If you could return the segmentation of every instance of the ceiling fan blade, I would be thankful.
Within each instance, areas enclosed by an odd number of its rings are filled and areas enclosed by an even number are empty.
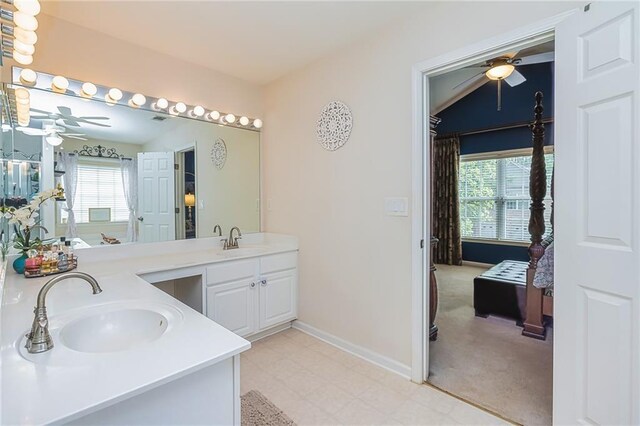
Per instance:
[[[30,118],[33,119],[48,119],[51,118],[47,115],[31,115]]]
[[[504,79],[505,83],[506,82],[512,87],[516,86],[525,82],[527,80],[526,79],[519,71],[515,70],[509,76]]]
[[[17,130],[27,135],[36,136],[43,136],[47,134],[45,130],[33,128],[25,127],[16,127],[16,131]]]
[[[479,76],[484,74],[485,72],[483,71],[479,73],[472,76],[473,77],[468,78],[460,83],[453,87],[452,90],[464,85],[467,83],[468,83],[475,79]]]
[[[84,120],[109,120],[110,118],[111,117],[99,116],[79,116],[81,117],[77,117],[77,119]]]
[[[53,113],[46,111],[35,108],[30,108],[30,112],[31,111],[41,114],[46,115],[47,117]]]
[[[61,118],[61,121],[66,125],[64,126],[80,127],[80,126],[79,122],[72,118],[64,117],[66,118]]]
[[[74,139],[81,140],[85,141],[89,139],[79,136],[70,135],[66,134],[62,134],[63,137],[68,138]]]
[[[520,58],[518,65],[529,65],[533,64],[549,62],[553,62],[555,57],[555,52],[547,52],[545,53],[537,54],[524,57]]]
[[[86,120],[82,118],[78,118],[77,121],[79,123],[82,123],[88,124],[101,127],[111,127],[111,125],[100,123],[88,120]],[[78,128],[79,127],[81,126],[78,124]]]

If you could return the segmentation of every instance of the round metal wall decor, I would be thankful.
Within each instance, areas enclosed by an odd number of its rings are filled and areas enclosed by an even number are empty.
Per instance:
[[[223,168],[227,158],[227,150],[226,145],[223,139],[218,138],[215,142],[211,151],[211,158],[216,168],[221,169]]]
[[[332,101],[323,108],[317,123],[317,133],[318,143],[327,150],[334,151],[343,146],[349,138],[352,127],[353,121],[351,112],[348,106],[339,101]]]

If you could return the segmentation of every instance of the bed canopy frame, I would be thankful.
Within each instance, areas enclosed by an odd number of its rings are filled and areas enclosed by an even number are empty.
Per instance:
[[[544,199],[546,195],[547,181],[544,154],[544,148],[545,128],[542,116],[544,110],[542,102],[543,98],[543,92],[537,92],[535,96],[534,121],[531,126],[533,147],[530,174],[529,192],[531,200],[528,230],[531,236],[531,242],[528,250],[530,258],[526,276],[526,306],[524,324],[522,334],[526,336],[541,339],[546,339],[546,318],[553,316],[553,296],[545,294],[545,290],[537,288],[532,284],[540,258],[544,255],[546,247],[553,239],[553,174],[551,185],[551,238],[543,239],[545,232],[544,212],[545,208]]]

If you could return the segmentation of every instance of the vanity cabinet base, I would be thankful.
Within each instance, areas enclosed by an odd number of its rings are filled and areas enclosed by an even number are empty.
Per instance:
[[[217,425],[240,425],[240,356],[237,355],[223,361],[157,387],[125,400],[67,423],[71,425],[98,425],[123,426],[147,424],[160,425],[200,424]]]

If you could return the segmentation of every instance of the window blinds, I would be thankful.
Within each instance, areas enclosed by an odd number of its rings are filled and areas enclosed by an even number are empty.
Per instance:
[[[529,241],[528,223],[530,215],[529,179],[531,155],[523,156],[465,161],[461,162],[459,183],[460,189],[461,233],[463,238],[473,238],[518,241]],[[546,235],[550,232],[551,199],[550,194],[551,176],[553,169],[553,154],[545,154],[547,173],[547,196],[545,200]]]
[[[109,208],[111,212],[111,222],[128,222],[129,212],[124,195],[121,171],[119,165],[111,166],[83,165],[79,163],[78,168],[77,190],[73,209],[77,223],[89,223],[89,208]],[[62,221],[66,222],[66,213],[62,210],[61,215]]]

